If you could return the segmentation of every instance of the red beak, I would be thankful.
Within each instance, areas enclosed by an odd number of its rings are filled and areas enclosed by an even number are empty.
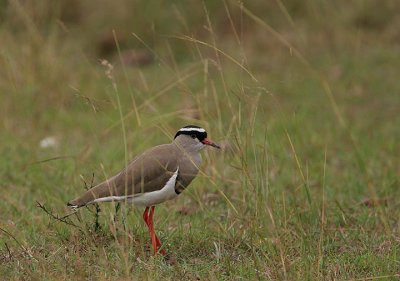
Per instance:
[[[220,149],[221,147],[213,142],[206,138],[202,141],[203,144],[212,146],[217,148]]]

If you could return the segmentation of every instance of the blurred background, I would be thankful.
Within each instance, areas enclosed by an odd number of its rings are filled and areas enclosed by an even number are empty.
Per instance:
[[[223,152],[205,151],[203,172],[184,196],[159,208],[162,223],[159,230],[167,241],[167,249],[179,249],[177,260],[186,260],[182,270],[175,272],[156,260],[129,269],[126,263],[120,263],[118,277],[133,271],[136,277],[203,278],[236,276],[273,279],[334,278],[345,279],[399,274],[399,196],[400,82],[400,4],[395,0],[318,1],[314,0],[238,1],[112,1],[44,0],[40,1],[2,0],[0,4],[0,177],[1,196],[0,211],[0,262],[5,276],[68,278],[72,276],[111,276],[117,260],[146,259],[142,244],[148,243],[139,212],[129,219],[129,235],[142,241],[118,251],[118,239],[98,245],[98,237],[88,230],[84,240],[80,242],[79,231],[54,221],[36,207],[36,201],[44,203],[57,213],[66,213],[65,203],[83,190],[82,178],[89,182],[94,172],[96,183],[117,172],[138,153],[152,146],[171,141],[178,128],[189,124],[201,125],[208,130],[209,137],[224,147]],[[109,217],[105,211],[102,218],[104,237],[111,237]],[[91,213],[83,212],[80,224],[90,229]],[[100,256],[102,269],[87,269]],[[79,248],[81,260],[71,253],[71,246]],[[94,257],[85,247],[92,249]]]

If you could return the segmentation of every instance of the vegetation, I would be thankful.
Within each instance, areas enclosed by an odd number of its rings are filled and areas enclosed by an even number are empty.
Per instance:
[[[282,280],[394,280],[400,276],[400,191],[399,187],[400,77],[400,7],[396,1],[359,0],[355,1],[230,1],[87,1],[13,1],[0,1],[0,180],[0,274],[4,280]],[[152,256],[147,229],[141,217],[143,210],[123,205],[105,204],[84,209],[62,221],[58,218],[70,213],[65,203],[81,193],[92,180],[96,183],[117,172],[138,153],[152,146],[171,141],[176,130],[187,124],[201,125],[208,130],[210,138],[224,146],[223,151],[206,150],[201,174],[179,198],[156,207],[155,228],[170,257]]]

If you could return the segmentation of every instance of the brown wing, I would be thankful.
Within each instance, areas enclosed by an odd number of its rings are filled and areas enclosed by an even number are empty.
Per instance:
[[[113,196],[132,196],[137,194],[159,190],[163,187],[178,168],[177,156],[175,147],[169,144],[154,147],[135,158],[125,169],[115,176],[103,182],[87,191],[85,194],[69,202],[68,205],[80,207],[85,205],[91,202],[95,199]]]

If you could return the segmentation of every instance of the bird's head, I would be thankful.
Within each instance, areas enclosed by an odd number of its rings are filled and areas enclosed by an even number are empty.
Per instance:
[[[179,141],[182,144],[189,147],[193,147],[194,149],[199,150],[203,149],[206,145],[212,146],[216,148],[220,148],[220,146],[216,144],[212,141],[207,138],[207,134],[206,130],[200,127],[192,125],[189,125],[179,129],[174,138],[174,139]]]

